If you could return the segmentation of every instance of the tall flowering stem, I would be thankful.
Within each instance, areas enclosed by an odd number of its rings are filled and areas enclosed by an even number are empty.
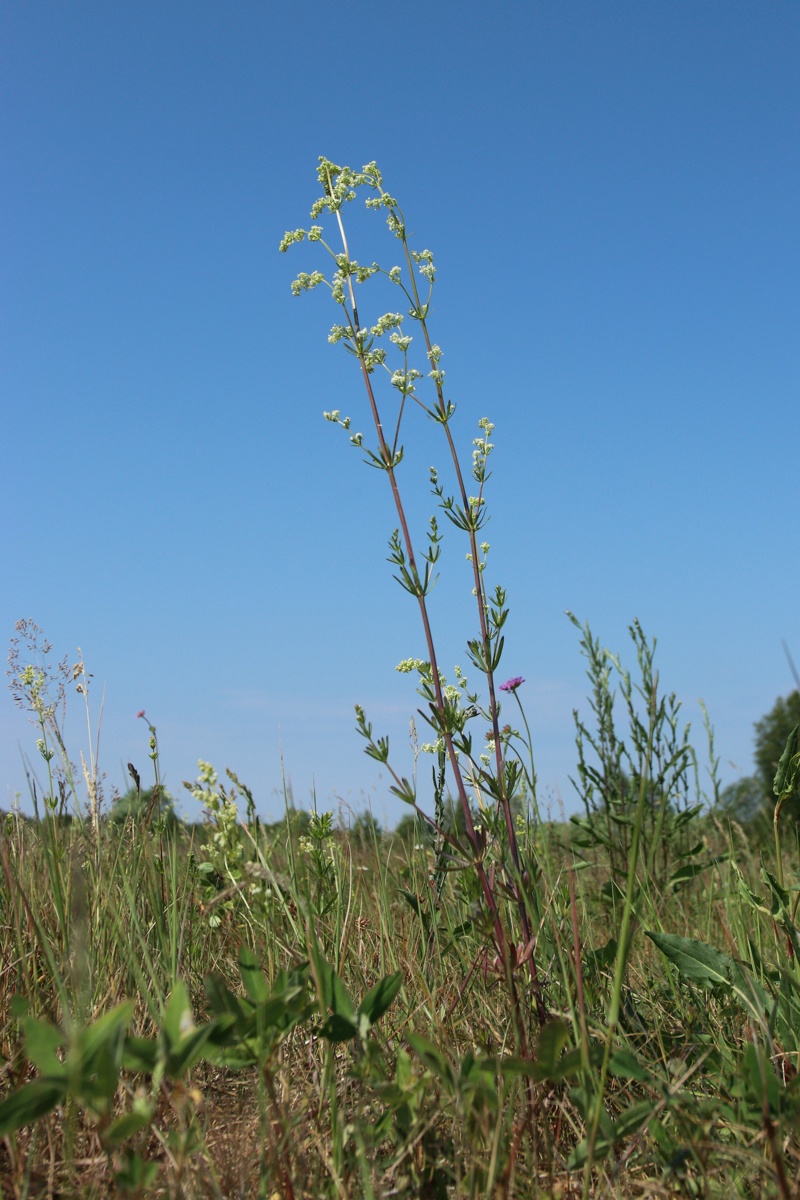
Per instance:
[[[490,600],[483,578],[489,546],[477,537],[486,520],[484,491],[493,425],[483,418],[480,436],[474,440],[472,474],[478,493],[470,497],[450,426],[456,405],[445,398],[441,348],[432,341],[427,323],[435,271],[431,251],[413,251],[407,241],[405,220],[396,200],[384,189],[380,170],[371,162],[358,173],[321,157],[317,173],[323,193],[310,209],[313,221],[326,209],[335,216],[342,249],[333,249],[323,238],[320,226],[286,232],[280,250],[307,239],[321,244],[334,261],[335,270],[330,280],[320,271],[299,274],[291,287],[295,295],[325,284],[343,313],[342,322],[332,327],[329,342],[341,342],[358,361],[376,437],[375,449],[364,446],[362,433],[351,434],[350,443],[365,450],[368,463],[387,474],[399,526],[390,542],[390,560],[398,569],[397,580],[417,601],[426,644],[427,662],[418,662],[421,695],[429,702],[425,717],[445,747],[481,889],[492,923],[497,953],[513,999],[521,1044],[526,1046],[514,972],[519,960],[527,961],[540,1024],[548,1018],[537,970],[531,926],[521,882],[523,876],[511,806],[516,764],[505,761],[494,675],[503,650],[502,628],[508,613],[503,589],[498,587]],[[459,682],[468,704],[461,704],[457,688],[446,688],[438,664],[427,598],[436,578],[433,573],[441,538],[435,518],[430,519],[429,546],[421,557],[415,551],[396,473],[404,455],[399,433],[408,405],[417,405],[443,429],[456,483],[455,496],[446,495],[435,470],[430,471],[433,491],[447,518],[467,535],[480,634],[468,643],[469,660],[487,677],[488,706],[483,709],[460,675]],[[366,207],[385,211],[389,230],[401,244],[407,274],[398,265],[384,271],[377,263],[366,266],[352,259],[341,211],[362,186],[371,191]],[[408,364],[412,337],[402,333],[403,314],[389,311],[368,327],[359,317],[355,288],[379,274],[401,290],[421,331],[435,397],[429,405],[418,396],[417,384],[423,373]],[[473,821],[466,783],[489,795],[502,816],[511,863],[504,864],[504,892],[512,897],[518,913],[523,944],[519,955],[506,928],[495,883],[485,867],[486,835]],[[361,709],[357,710],[359,729],[368,741],[367,752],[387,766],[395,781],[394,792],[419,812],[414,785],[394,773],[389,763],[388,738],[375,739]],[[373,381],[377,367],[386,371],[399,400],[393,431],[386,432]],[[491,754],[474,758],[467,721],[480,713],[491,722]],[[393,370],[386,364],[387,352],[380,340],[386,336],[402,357],[402,366]],[[336,411],[324,414],[328,420],[350,430],[350,420]],[[420,279],[427,283],[427,299],[420,294]],[[462,759],[470,765],[466,779]]]

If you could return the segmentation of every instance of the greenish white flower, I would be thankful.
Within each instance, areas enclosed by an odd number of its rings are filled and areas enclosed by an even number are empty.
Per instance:
[[[410,673],[415,671],[430,670],[430,665],[427,661],[416,658],[408,658],[400,662],[394,669],[400,673]]]
[[[384,313],[371,328],[371,336],[378,337],[382,336],[390,330],[398,327],[402,324],[403,316],[401,313]]]
[[[396,370],[392,375],[391,380],[392,385],[404,394],[412,394],[414,391],[414,381],[422,377],[420,372],[413,368],[407,371]]]
[[[305,238],[306,234],[305,230],[301,229],[297,229],[293,231],[287,231],[281,240],[279,248],[281,252],[285,252],[293,244],[301,241]]]
[[[303,291],[310,291],[324,281],[324,274],[318,270],[310,274],[301,272],[291,285],[291,290],[294,295],[298,295]]]

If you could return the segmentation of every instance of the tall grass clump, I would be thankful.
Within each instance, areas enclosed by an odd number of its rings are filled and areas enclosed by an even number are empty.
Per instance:
[[[402,210],[373,162],[357,172],[320,158],[311,227],[286,233],[281,250],[304,243],[312,258],[292,290],[327,289],[338,310],[329,340],[353,358],[368,435],[335,410],[326,413],[385,482],[394,514],[388,561],[419,616],[425,657],[401,659],[421,698],[412,727],[414,769],[404,770],[360,706],[354,722],[369,755],[385,766],[408,814],[394,833],[383,833],[367,813],[348,823],[329,810],[296,811],[287,788],[283,818],[267,824],[248,783],[204,760],[185,786],[190,815],[182,817],[162,784],[157,726],[142,712],[125,797],[107,794],[83,657],[52,663],[51,648],[33,621],[19,622],[8,659],[12,695],[33,721],[35,754],[26,765],[32,819],[16,808],[0,820],[0,1170],[3,1196],[376,1198],[794,1196],[800,1188],[800,937],[796,928],[800,875],[785,813],[800,778],[800,733],[794,729],[777,768],[771,838],[758,847],[717,803],[719,785],[710,722],[707,783],[676,694],[660,686],[654,643],[632,622],[633,669],[573,617],[589,681],[588,711],[576,712],[578,814],[562,824],[541,818],[522,676],[502,677],[510,608],[502,585],[490,585],[486,528],[493,422],[482,417],[465,460],[459,453],[455,404],[446,396],[443,354],[430,326],[434,255],[411,244]],[[461,665],[446,679],[430,597],[447,528],[465,547],[474,610]],[[433,510],[420,535],[404,451],[412,412],[421,413],[439,442],[442,462],[427,478]],[[360,195],[387,222],[392,259],[363,265],[356,256],[350,204]],[[88,741],[75,768],[63,728],[69,694],[79,695]]]

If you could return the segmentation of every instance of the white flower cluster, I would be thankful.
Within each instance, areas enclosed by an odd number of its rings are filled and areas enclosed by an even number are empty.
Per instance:
[[[412,367],[410,370],[406,371],[397,370],[392,374],[391,381],[392,386],[398,389],[402,394],[406,395],[413,394],[414,390],[414,381],[422,377],[421,372]]]
[[[420,252],[412,251],[412,256],[414,260],[418,265],[420,274],[428,280],[432,284],[435,279],[435,270],[432,252],[426,249]]]
[[[318,270],[310,274],[304,273],[300,273],[291,285],[292,295],[298,295],[303,291],[310,291],[324,281],[324,274]]]
[[[430,673],[430,663],[424,660],[413,658],[408,658],[400,662],[394,669],[401,673],[421,672],[424,671],[428,674]]]
[[[325,410],[323,413],[324,419],[332,423],[340,425],[346,430],[350,428],[351,422],[351,418],[349,417],[341,418],[340,411],[338,410],[333,410],[329,412]]]
[[[286,252],[291,245],[303,241],[307,235],[305,229],[297,229],[293,231],[286,231],[279,245],[280,252]]]
[[[391,330],[400,326],[403,320],[402,314],[389,312],[383,315],[377,321],[371,328],[370,333],[375,337],[379,337]]]

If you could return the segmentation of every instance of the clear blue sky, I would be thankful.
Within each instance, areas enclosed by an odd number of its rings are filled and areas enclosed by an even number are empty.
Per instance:
[[[289,280],[317,264],[309,246],[278,254],[284,230],[308,224],[318,154],[358,167],[374,158],[439,270],[431,323],[459,412],[454,429],[467,453],[480,416],[494,420],[490,580],[507,586],[512,607],[503,672],[523,675],[544,801],[575,811],[572,708],[586,709],[583,667],[567,607],[630,662],[627,625],[635,616],[657,640],[662,685],[678,694],[703,746],[698,697],[710,708],[726,782],[751,769],[752,723],[793,687],[780,639],[800,658],[798,591],[800,8],[796,3],[616,2],[318,4],[8,0],[0,8],[2,172],[2,558],[0,628],[6,638],[25,615],[41,624],[60,656],[82,650],[93,677],[93,719],[105,689],[100,755],[108,786],[125,787],[128,759],[149,778],[143,708],[158,728],[167,786],[180,797],[199,757],[234,769],[253,788],[264,815],[280,811],[281,752],[297,803],[366,805],[388,824],[403,814],[353,729],[353,704],[364,703],[378,731],[391,733],[398,768],[408,773],[407,723],[418,702],[411,679],[393,673],[398,660],[423,653],[415,612],[383,561],[394,519],[385,479],[366,469],[321,411],[338,407],[366,427],[364,402],[350,358],[326,341],[336,310],[321,292],[293,300]],[[448,535],[434,610],[448,672],[473,632],[463,545]],[[19,748],[35,757],[35,734],[7,696],[0,703],[0,807],[25,788]],[[431,510],[426,467],[443,459],[430,427],[417,422],[405,477],[421,523]],[[79,696],[70,698],[66,736],[74,760],[88,747]]]

